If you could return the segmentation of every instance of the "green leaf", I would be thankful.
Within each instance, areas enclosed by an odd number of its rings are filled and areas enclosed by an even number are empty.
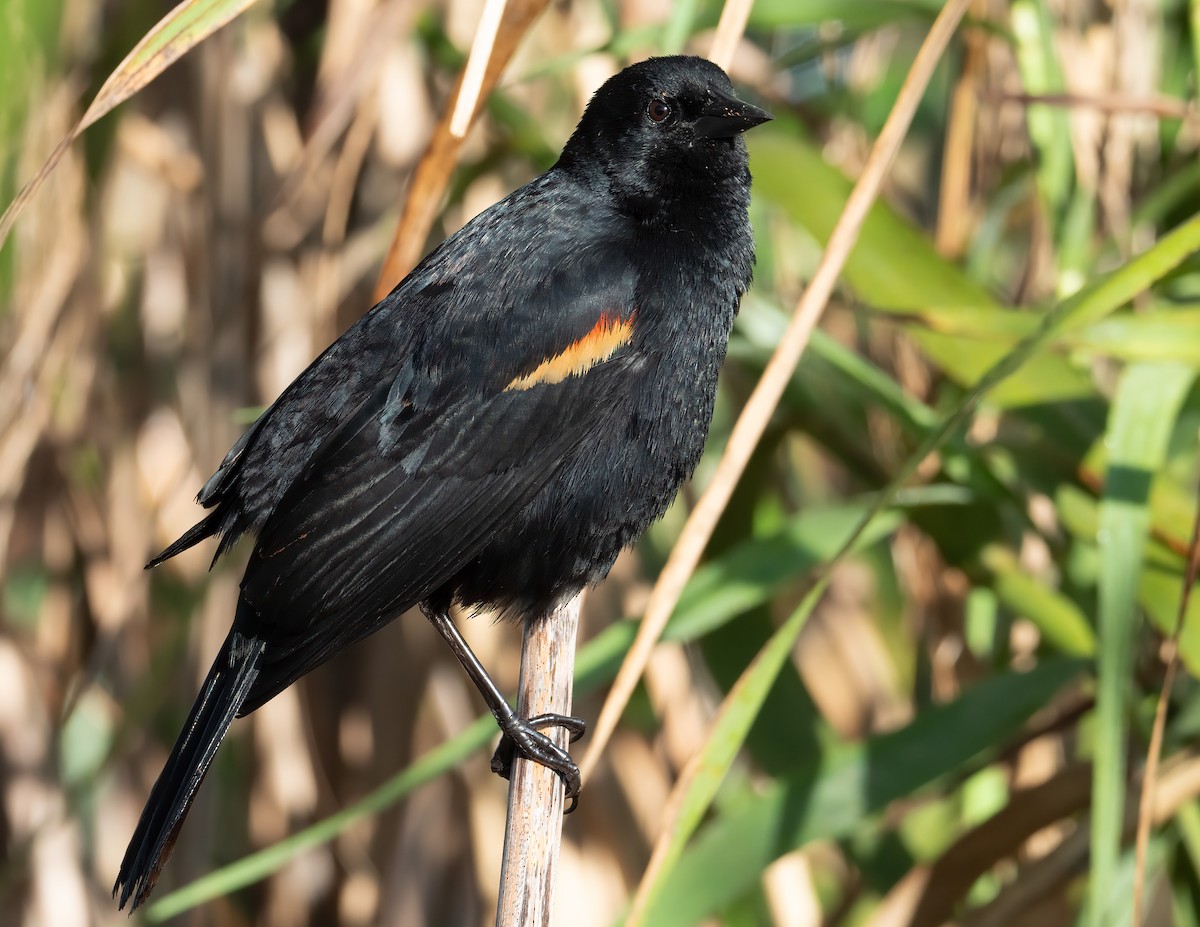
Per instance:
[[[790,656],[797,637],[822,595],[829,581],[828,571],[817,582],[788,619],[770,639],[727,695],[702,747],[689,769],[691,775],[689,786],[683,795],[678,813],[672,823],[668,841],[660,865],[654,873],[646,876],[649,880],[645,908],[630,916],[629,927],[656,923],[647,912],[655,908],[665,878],[677,864],[686,842],[695,831],[712,802],[782,666]]]
[[[842,275],[859,297],[872,306],[891,312],[912,312],[931,306],[968,312],[978,307],[999,308],[992,296],[967,277],[959,268],[938,255],[923,233],[917,230],[881,202],[872,207]],[[781,115],[771,123],[759,129],[748,138],[756,194],[777,205],[819,242],[826,242],[848,198],[852,184],[839,170],[828,164],[800,126]]]
[[[753,887],[769,864],[783,854],[814,840],[846,837],[893,800],[910,795],[939,777],[960,769],[980,753],[1002,747],[1037,709],[1042,708],[1085,664],[1070,660],[1045,661],[1029,673],[1008,673],[983,681],[952,703],[927,710],[905,728],[853,745],[827,751],[808,765],[773,783],[761,795],[750,792],[724,806],[723,813],[700,833],[667,878],[645,921],[658,927],[686,927],[708,918]]]
[[[1120,859],[1124,807],[1127,740],[1126,704],[1131,685],[1137,596],[1148,534],[1150,486],[1165,458],[1174,421],[1196,374],[1192,368],[1174,364],[1140,364],[1127,368],[1118,387],[1105,440],[1108,462],[1098,535],[1101,558],[1099,585],[1099,651],[1092,809],[1091,867],[1088,922],[1098,927],[1107,921]]]
[[[807,510],[790,522],[785,530],[772,537],[747,541],[698,569],[682,594],[665,636],[669,639],[694,639],[734,616],[768,601],[781,583],[804,574],[834,554],[862,519],[866,504],[855,506]],[[892,533],[904,521],[900,513],[892,512],[874,522],[868,535],[859,538],[859,546],[866,546]]]
[[[1065,339],[1065,343],[1082,352],[1096,353],[1130,361],[1178,361],[1194,365],[1200,364],[1200,309],[1158,307],[1132,313],[1121,313],[1081,330],[1076,334]]]
[[[1200,365],[1200,309],[1161,306],[1135,312],[1123,312],[1081,330],[1065,332],[1054,344],[1083,358],[1100,355],[1126,360],[1173,360]],[[937,333],[958,338],[1013,344],[1036,329],[1040,319],[1036,313],[982,307],[978,307],[967,313],[933,307],[918,311],[915,316]]]
[[[1178,614],[1183,582],[1183,558],[1152,541],[1146,551],[1138,589],[1138,603],[1165,635],[1173,631]],[[1062,523],[1077,541],[1076,556],[1099,562],[1099,548],[1094,543],[1099,533],[1099,503],[1077,487],[1063,486],[1056,497],[1056,507]],[[1179,643],[1180,658],[1190,674],[1200,680],[1200,599],[1193,597],[1184,620]],[[1075,581],[1089,586],[1098,584],[1100,570],[1098,566],[1094,576],[1075,577]]]
[[[72,142],[88,127],[134,95],[197,44],[239,15],[256,0],[184,0],[149,31],[107,79],[79,122],[59,143],[33,178],[26,184],[0,217],[0,248],[2,248],[17,218],[56,166]]]
[[[877,309],[906,316],[936,308],[942,318],[972,320],[982,311],[988,314],[973,329],[993,331],[993,339],[951,336],[913,326],[911,335],[945,373],[963,386],[973,384],[1011,350],[1013,330],[1007,324],[997,332],[995,322],[1008,314],[957,266],[938,255],[925,235],[905,222],[884,204],[874,204],[844,270],[843,279],[860,299]],[[798,128],[780,119],[749,139],[756,191],[777,205],[819,242],[826,242],[850,193],[850,181],[826,162]],[[1017,405],[1079,398],[1094,393],[1089,377],[1060,356],[1024,357],[1027,367],[990,397],[997,404]],[[806,178],[803,184],[796,183],[796,177]]]
[[[1096,647],[1095,635],[1085,615],[1076,604],[1060,592],[1026,573],[1011,553],[999,548],[989,548],[983,555],[984,564],[992,573],[997,595],[1014,612],[1029,619],[1038,629],[1045,640],[1066,654],[1076,656],[1092,656]]]
[[[1041,95],[1065,92],[1064,79],[1057,59],[1049,11],[1041,0],[1015,0],[1010,7],[1011,25],[1018,65],[1024,90],[1028,94]],[[1066,207],[1073,179],[1073,156],[1070,123],[1066,109],[1044,106],[1032,106],[1026,112],[1029,136],[1039,154],[1036,164],[1039,191],[1055,221]]]
[[[1046,314],[1040,327],[990,368],[938,427],[930,432],[879,495],[858,527],[838,551],[823,576],[743,674],[720,707],[707,740],[689,769],[690,779],[669,830],[657,867],[643,878],[642,907],[631,915],[630,925],[646,924],[646,910],[655,903],[665,877],[669,874],[714,797],[779,670],[824,589],[834,568],[857,542],[860,534],[890,505],[896,494],[929,455],[942,446],[969,418],[979,402],[1068,326],[1082,319],[1096,320],[1118,308],[1138,281],[1148,284],[1170,270],[1200,244],[1200,218],[1198,216],[1093,286],[1064,301]]]
[[[802,26],[819,26],[834,22],[856,30],[865,30],[903,21],[928,21],[933,19],[943,5],[937,0],[815,0],[757,0],[752,7],[750,22],[755,28],[771,29]]]
[[[146,86],[167,68],[199,43],[246,10],[256,0],[183,0],[155,25],[142,39],[107,79],[80,121],[75,134],[79,133]]]

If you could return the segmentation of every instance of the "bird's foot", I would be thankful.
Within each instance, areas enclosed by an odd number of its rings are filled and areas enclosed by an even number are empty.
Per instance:
[[[569,731],[569,743],[574,743],[586,733],[586,722],[581,718],[552,713],[535,716],[527,720],[515,718],[509,726],[502,725],[502,737],[490,763],[491,770],[506,779],[510,778],[514,759],[518,753],[525,758],[557,772],[564,785],[565,796],[571,803],[564,813],[568,814],[575,810],[581,788],[581,775],[578,767],[566,751],[558,746],[537,729],[556,725]]]

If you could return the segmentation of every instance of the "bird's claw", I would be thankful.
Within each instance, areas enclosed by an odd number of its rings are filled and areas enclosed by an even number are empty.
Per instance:
[[[568,743],[574,743],[586,733],[586,722],[581,718],[553,713],[547,713],[528,719],[515,719],[511,726],[502,728],[503,734],[489,765],[492,771],[506,779],[511,778],[512,764],[517,754],[552,770],[558,774],[563,783],[566,797],[571,801],[564,813],[569,814],[576,808],[581,787],[581,775],[578,767],[567,752],[554,743],[537,729],[554,726],[561,727],[569,732]]]

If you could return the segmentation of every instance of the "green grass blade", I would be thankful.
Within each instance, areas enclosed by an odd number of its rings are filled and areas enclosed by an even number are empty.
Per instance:
[[[983,551],[983,564],[991,571],[997,595],[1012,611],[1029,619],[1038,629],[1043,638],[1063,653],[1074,656],[1093,656],[1096,649],[1096,636],[1086,617],[1076,603],[1059,591],[1025,572],[1012,552],[996,547]]]
[[[1026,113],[1030,137],[1040,156],[1036,158],[1038,189],[1056,225],[1066,207],[1073,179],[1073,155],[1068,113],[1060,108],[1033,106]],[[1050,15],[1041,0],[1017,0],[1011,6],[1011,25],[1017,61],[1024,90],[1031,94],[1061,93],[1065,91],[1064,79],[1056,55]]]
[[[381,812],[418,787],[455,766],[476,750],[480,749],[495,736],[495,722],[489,715],[478,719],[458,736],[432,750],[405,770],[359,801],[287,838],[220,869],[216,870],[165,896],[147,907],[146,919],[154,924],[165,921],[203,903],[254,883],[277,871],[302,852],[330,841],[356,822]]]
[[[677,54],[682,52],[688,38],[692,33],[699,5],[699,0],[678,0],[672,4],[670,16],[663,32],[661,46],[664,54]]]
[[[642,909],[632,914],[627,927],[646,925],[646,911],[655,904],[664,883],[708,808],[742,744],[773,681],[825,587],[833,569],[858,542],[859,535],[890,505],[898,492],[926,458],[944,444],[968,419],[981,400],[1069,326],[1085,318],[1091,322],[1113,311],[1138,291],[1134,285],[1148,286],[1200,246],[1200,217],[1196,217],[1092,287],[1087,287],[1046,314],[1040,327],[986,372],[953,411],[925,439],[887,487],[881,491],[855,532],[848,538],[818,582],[754,660],[725,699],[696,761],[695,773],[671,829],[660,867],[648,877]]]
[[[849,29],[864,30],[910,21],[931,21],[941,8],[940,0],[757,0],[752,9],[750,23],[757,28],[768,29],[825,25],[836,22]]]
[[[176,6],[149,31],[107,79],[80,121],[77,132],[85,129],[150,83],[169,66],[210,35],[244,12],[256,0],[185,0]]]
[[[999,748],[1086,664],[1079,661],[1062,659],[1044,662],[1028,673],[1007,673],[979,683],[954,702],[928,710],[905,728],[856,744],[827,751],[759,793],[746,793],[723,807],[721,816],[706,827],[681,858],[646,920],[657,927],[688,927],[712,915],[754,887],[768,865],[780,856],[813,840],[844,838],[893,800],[907,796],[939,777],[959,769],[982,752]]]
[[[940,256],[924,234],[882,203],[874,204],[844,269],[843,279],[856,296],[877,310],[910,316],[935,308],[947,324],[967,325],[982,312],[990,325],[1007,314],[987,291],[953,263]],[[805,138],[801,129],[781,119],[778,129],[773,125],[750,139],[756,194],[780,207],[788,217],[823,245],[829,237],[849,193],[851,182],[839,171],[825,162],[816,146]],[[988,340],[950,335],[913,324],[910,334],[945,374],[962,385],[971,385],[1008,353],[1016,339],[1006,327],[1006,338]],[[1094,394],[1089,379],[1065,358],[1046,354],[1025,359],[1029,366],[993,396],[997,403],[1013,405],[1080,398]],[[802,186],[794,181],[798,175],[807,178]]]
[[[1172,364],[1142,364],[1129,367],[1122,376],[1112,408],[1105,444],[1108,450],[1107,473],[1098,534],[1100,550],[1098,676],[1092,806],[1091,873],[1088,922],[1098,927],[1112,916],[1107,910],[1120,863],[1125,790],[1125,754],[1127,747],[1126,708],[1131,686],[1137,599],[1150,519],[1149,502],[1152,479],[1162,466],[1173,427],[1182,402],[1196,375],[1191,367]]]
[[[1067,350],[1085,355],[1098,354],[1123,360],[1177,361],[1200,365],[1200,310],[1161,305],[1134,313],[1124,312],[1075,332],[1069,332],[1056,343]],[[1039,317],[1032,313],[1002,309],[976,308],[969,313],[932,307],[914,313],[921,322],[940,335],[1013,344],[1037,328]]]
[[[769,640],[727,695],[697,758],[693,776],[673,825],[669,842],[661,863],[649,885],[645,906],[627,921],[626,927],[638,927],[655,923],[648,912],[657,906],[666,876],[673,871],[681,856],[685,845],[700,824],[743,743],[782,667],[791,654],[797,638],[828,585],[830,574],[828,570],[815,584],[789,618]]]
[[[1026,112],[1029,134],[1037,153],[1035,160],[1037,188],[1057,251],[1056,293],[1063,297],[1077,291],[1086,279],[1095,208],[1094,192],[1075,182],[1074,154],[1069,113],[1061,107],[1041,106],[1034,104]],[[1058,56],[1051,13],[1043,0],[1017,0],[1011,8],[1011,23],[1018,66],[1025,91],[1036,96],[1063,93],[1067,89]]]

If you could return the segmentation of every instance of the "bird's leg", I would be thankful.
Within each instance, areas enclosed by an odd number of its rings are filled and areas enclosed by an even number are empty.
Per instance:
[[[570,733],[569,742],[574,742],[584,735],[586,727],[584,719],[552,713],[539,715],[530,719],[522,719],[508,703],[450,618],[447,609],[422,603],[421,610],[446,642],[480,693],[502,731],[502,738],[491,761],[491,769],[504,778],[509,778],[513,759],[519,754],[556,772],[563,781],[566,797],[572,801],[566,812],[574,811],[581,787],[581,777],[578,767],[565,750],[559,747],[537,729],[552,726],[562,726]]]

